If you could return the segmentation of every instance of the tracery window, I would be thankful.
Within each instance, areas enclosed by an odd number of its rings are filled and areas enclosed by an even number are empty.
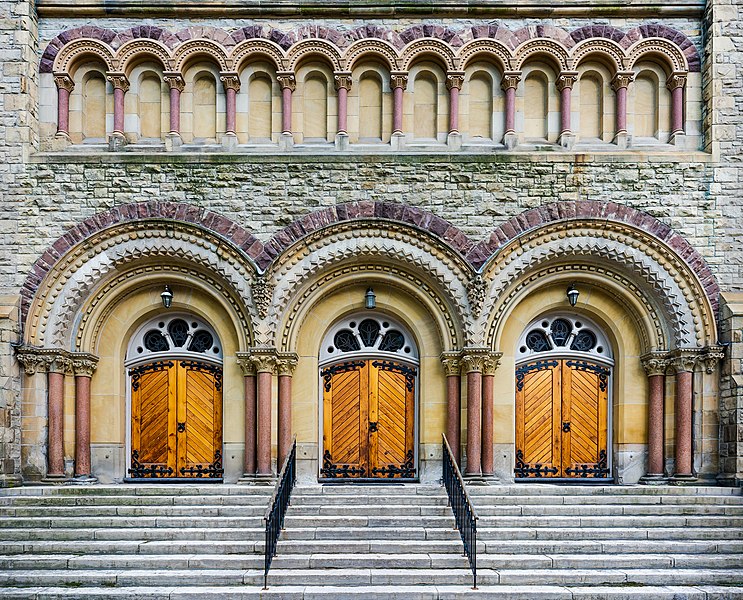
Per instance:
[[[222,360],[222,349],[217,336],[211,327],[199,319],[191,315],[177,314],[161,315],[140,327],[132,339],[127,354],[127,363],[130,364],[141,359],[151,360],[159,355],[163,357],[174,355],[198,355],[201,359]]]
[[[526,328],[519,341],[517,352],[517,360],[529,358],[536,354],[569,354],[582,353],[589,354],[596,358],[610,362],[612,358],[611,345],[608,339],[599,326],[590,320],[580,316],[559,314],[543,317],[534,321]]]

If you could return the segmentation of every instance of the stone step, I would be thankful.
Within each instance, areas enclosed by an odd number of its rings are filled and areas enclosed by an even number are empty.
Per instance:
[[[210,495],[205,498],[203,494],[170,496],[161,495],[137,496],[126,494],[119,496],[106,495],[64,496],[3,496],[0,488],[0,506],[6,507],[17,506],[61,507],[66,506],[180,506],[220,505],[229,506],[235,505],[256,506],[266,506],[270,497],[264,493],[252,495]]]
[[[337,494],[293,493],[291,497],[291,506],[300,507],[308,505],[330,507],[328,506],[378,505],[380,498],[385,496],[360,494]],[[390,496],[390,503],[396,506],[417,505],[436,506],[447,507],[448,501],[446,494],[440,495],[398,495]]]
[[[534,515],[527,517],[510,517],[488,516],[480,517],[478,524],[482,528],[527,526],[532,528],[545,527],[552,528],[556,527],[568,529],[584,527],[624,528],[683,527],[738,528],[743,527],[743,517],[725,516],[686,515],[644,516],[621,515],[609,516],[538,516]]]
[[[477,504],[476,511],[481,519],[493,516],[645,516],[656,516],[660,517],[686,515],[726,515],[743,517],[743,505],[724,506],[716,505],[667,505],[663,504],[647,505],[546,505],[502,506]]]
[[[358,540],[374,540],[378,541],[397,540],[452,540],[459,539],[458,531],[450,527],[429,528],[421,527],[391,527],[387,528],[379,527],[291,527],[287,527],[282,533],[282,540],[339,540],[343,541]]]
[[[102,541],[87,541],[69,540],[67,541],[12,541],[0,542],[0,555],[5,555],[26,553],[39,555],[48,554],[94,554],[98,555],[137,554],[164,554],[168,553],[181,554],[244,554],[263,553],[263,541],[246,541],[186,540],[182,541],[164,540],[143,541],[137,540]]]
[[[261,496],[270,497],[273,492],[273,483],[262,485],[216,484],[168,484],[149,483],[145,484],[98,484],[89,486],[69,485],[43,486],[30,486],[10,488],[3,488],[0,493],[4,497],[42,497],[65,496],[81,497],[88,496],[110,496],[119,497],[123,495],[136,496],[163,496],[167,497],[184,496]]]
[[[14,507],[0,508],[0,517],[41,517],[39,516],[58,518],[70,517],[79,518],[105,516],[120,516],[129,517],[152,516],[203,517],[216,517],[220,516],[241,517],[253,516],[262,518],[265,513],[266,507],[262,505],[222,506],[195,506],[84,506],[46,507],[42,506],[28,507]]]
[[[0,535],[1,540],[46,540],[50,541],[73,540],[85,541],[96,540],[217,540],[243,541],[264,539],[265,533],[265,527],[248,528],[226,527],[216,528],[195,526],[184,528],[179,527],[173,528],[165,527],[149,528],[132,527],[120,528],[58,528],[36,529],[29,528],[21,529],[3,529]]]
[[[468,494],[472,497],[499,495],[508,496],[528,496],[532,497],[541,495],[552,496],[623,496],[627,495],[648,496],[689,496],[693,497],[714,496],[724,497],[729,496],[742,497],[743,493],[740,488],[696,485],[684,486],[662,485],[657,486],[635,485],[585,485],[577,484],[565,485],[537,483],[510,485],[466,485]]]
[[[606,541],[588,540],[566,540],[562,539],[553,541],[535,540],[525,540],[515,541],[503,540],[483,542],[481,537],[478,549],[484,544],[486,553],[505,554],[596,554],[660,554],[664,553],[709,554],[717,553],[726,554],[743,554],[743,541],[712,540],[708,541],[676,541],[634,540],[624,541],[610,540]]]
[[[362,514],[368,516],[386,516],[392,518],[414,516],[424,516],[451,517],[452,513],[450,508],[445,505],[436,505],[432,506],[412,504],[408,505],[386,504],[379,504],[363,505],[359,504],[343,506],[337,505],[326,506],[320,505],[298,505],[292,502],[290,514],[292,518],[299,517],[318,516],[342,518],[346,516],[354,516]]]
[[[81,528],[143,528],[190,528],[194,527],[223,528],[249,528],[263,525],[263,515],[251,517],[119,517],[30,517],[18,518],[8,517],[0,518],[0,530],[7,527],[18,528],[52,528],[59,529],[68,528],[72,529]]]
[[[710,527],[658,527],[648,528],[632,527],[628,528],[612,527],[579,527],[570,529],[541,527],[537,528],[519,527],[484,527],[481,523],[478,527],[478,539],[491,542],[534,539],[546,540],[652,540],[743,540],[743,532],[740,528]]]

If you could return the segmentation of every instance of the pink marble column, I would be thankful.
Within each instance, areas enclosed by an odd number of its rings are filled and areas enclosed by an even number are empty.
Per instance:
[[[67,73],[58,73],[54,75],[54,79],[58,92],[58,112],[57,135],[69,136],[69,103],[70,95],[74,88],[74,82]]]
[[[291,450],[292,440],[292,426],[291,395],[292,375],[297,363],[297,356],[280,356],[278,363],[278,452],[277,470],[282,467],[285,459]]]
[[[240,88],[240,81],[238,73],[225,72],[220,74],[220,80],[222,81],[226,96],[226,133],[235,135],[236,131],[236,95]]]
[[[664,411],[665,389],[665,372],[669,362],[661,356],[650,355],[643,358],[642,364],[648,376],[648,464],[645,479],[657,479],[663,477],[665,469],[664,460]]]
[[[612,80],[612,87],[616,94],[616,135],[627,133],[627,105],[628,87],[634,78],[634,72],[618,72]]]
[[[75,418],[75,476],[79,478],[91,478],[91,380],[99,359],[91,355],[84,355],[78,354],[73,357],[72,364],[75,376],[75,405],[76,409]]]
[[[403,131],[402,125],[403,121],[403,93],[407,86],[408,74],[404,72],[391,72],[391,85],[393,92],[393,134],[401,134]]]
[[[293,92],[296,88],[296,82],[294,73],[290,72],[281,72],[276,75],[282,91],[282,134],[292,134],[292,96]]]
[[[571,128],[571,96],[572,88],[577,78],[577,72],[561,72],[557,80],[556,85],[560,92],[561,100],[560,112],[561,120],[560,135],[568,134],[572,133]]]
[[[674,365],[676,372],[675,433],[676,452],[675,457],[676,463],[674,477],[687,478],[693,478],[692,422],[693,400],[693,374],[694,358],[682,356],[674,360]]]
[[[464,80],[465,72],[449,72],[446,76],[446,86],[449,91],[449,133],[454,134],[459,133],[459,96]]]
[[[521,72],[504,72],[501,84],[501,87],[505,93],[505,134],[515,134],[515,116],[516,94],[517,86],[521,79]]]
[[[185,82],[180,73],[169,72],[163,74],[164,79],[169,86],[169,100],[170,112],[169,116],[170,126],[170,134],[176,135],[180,135],[180,102],[181,94],[185,88]]]
[[[460,463],[460,434],[461,424],[460,420],[461,410],[460,397],[461,399],[461,386],[459,352],[446,352],[441,355],[441,360],[446,375],[447,385],[447,415],[446,436],[458,466]]]
[[[684,89],[686,82],[686,73],[673,73],[668,79],[666,85],[671,92],[671,136],[684,133]]]
[[[466,475],[473,476],[478,476],[482,474],[481,457],[482,438],[481,434],[482,396],[482,375],[484,354],[478,353],[471,354],[466,353],[460,358],[467,377],[467,454]]]
[[[338,103],[337,132],[340,134],[347,134],[347,116],[348,94],[352,84],[352,77],[350,72],[338,72],[334,74],[334,83],[338,96]]]
[[[245,439],[244,462],[244,476],[251,476],[255,474],[256,470],[256,375],[255,366],[247,353],[238,353],[238,363],[243,371],[244,403],[244,421]]]
[[[113,134],[124,136],[125,99],[125,94],[129,87],[128,79],[124,73],[107,73],[107,80],[113,85],[114,91],[114,121]]]
[[[54,361],[48,373],[48,464],[47,477],[52,478],[64,478],[65,474],[64,459],[64,382],[65,379],[64,366],[61,361]]]
[[[500,361],[501,353],[491,353],[483,360],[482,393],[482,433],[481,466],[483,475],[488,476],[492,476],[494,472],[494,455],[493,451],[494,435],[494,374]]]
[[[270,477],[272,473],[271,466],[271,404],[273,376],[276,370],[276,361],[275,352],[271,351],[253,352],[251,357],[256,367],[257,375],[257,417],[256,421],[257,427],[256,445],[257,463],[256,476]]]

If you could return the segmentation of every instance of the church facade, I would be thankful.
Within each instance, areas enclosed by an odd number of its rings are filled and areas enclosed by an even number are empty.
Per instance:
[[[743,169],[740,165],[743,111],[741,2],[683,0],[625,5],[516,2],[369,3],[361,12],[335,2],[264,5],[185,3],[174,11],[162,4],[3,0],[2,166],[3,182],[1,445],[3,486],[42,481],[250,481],[274,478],[296,438],[301,477],[306,481],[439,480],[444,434],[467,477],[510,481],[739,483],[743,477]]]

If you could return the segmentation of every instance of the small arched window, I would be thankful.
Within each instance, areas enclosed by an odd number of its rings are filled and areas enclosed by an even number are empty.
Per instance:
[[[607,337],[597,325],[589,319],[580,316],[570,315],[551,315],[535,320],[526,328],[519,341],[517,349],[517,360],[532,359],[536,354],[588,355],[608,363],[612,363],[612,353],[611,346]]]
[[[187,357],[191,356],[214,361],[221,362],[223,354],[220,342],[216,333],[210,326],[200,319],[191,315],[183,314],[171,314],[153,319],[138,329],[131,341],[127,353],[127,366],[147,360],[176,356]]]

